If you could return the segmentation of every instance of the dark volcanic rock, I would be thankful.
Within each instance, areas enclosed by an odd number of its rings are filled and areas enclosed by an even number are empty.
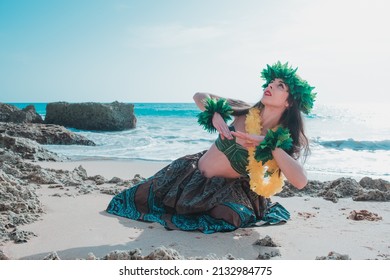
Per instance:
[[[0,104],[0,122],[4,122],[25,123],[43,123],[43,121],[42,117],[38,114],[37,113],[34,106],[30,105],[25,108],[21,110],[15,106],[7,104],[1,103]]]
[[[341,198],[351,197],[354,201],[390,201],[390,182],[382,179],[373,179],[369,177],[364,177],[358,183],[355,179],[342,177],[335,180],[322,182],[314,180],[310,180],[305,188],[300,190],[294,187],[287,181],[282,191],[276,196],[285,197],[301,196],[305,195],[313,197],[322,197],[325,199],[336,203]]]
[[[324,182],[323,182],[316,180],[309,180],[306,186],[302,189],[298,189],[288,182],[284,182],[286,183],[281,192],[275,195],[282,197],[286,197],[301,196],[306,195],[314,197],[319,195],[317,194],[324,189]]]
[[[389,192],[390,190],[390,184],[388,181],[381,179],[373,179],[369,177],[363,177],[359,182],[359,183],[362,187],[366,189],[379,190],[385,192]]]
[[[362,189],[362,188],[356,180],[349,178],[339,178],[330,183],[325,186],[324,190],[318,193],[319,196],[324,197],[324,199],[329,200],[335,202],[337,202],[339,198],[350,197],[351,197],[358,194]]]
[[[136,124],[136,118],[134,114],[134,105],[116,102],[105,104],[91,102],[87,103],[77,103],[58,102],[54,103],[48,103],[46,109],[45,123],[50,124],[56,124],[69,127],[86,130],[107,131],[118,131],[135,128]]]
[[[66,129],[65,127],[57,125],[35,124],[20,124],[0,122],[0,134],[4,133],[9,136],[27,138],[35,141],[41,144],[71,145],[80,145],[95,146],[95,143],[81,135],[72,132]]]
[[[353,200],[358,201],[390,201],[390,182],[387,181],[382,179],[373,179],[369,177],[363,177],[359,182],[359,184],[363,187],[363,191],[360,192],[353,197]]]

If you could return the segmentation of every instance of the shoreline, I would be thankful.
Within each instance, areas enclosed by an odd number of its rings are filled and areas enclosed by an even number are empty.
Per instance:
[[[351,259],[390,259],[390,246],[387,235],[390,229],[390,212],[388,202],[366,201],[354,201],[350,198],[342,198],[336,203],[321,198],[304,195],[285,198],[276,196],[272,198],[272,202],[279,202],[291,212],[291,218],[286,224],[245,228],[241,228],[231,232],[208,234],[199,232],[167,231],[161,224],[136,221],[108,214],[104,211],[113,196],[99,191],[113,186],[107,182],[88,193],[80,193],[77,187],[51,188],[47,185],[40,185],[36,192],[43,206],[44,212],[38,221],[17,227],[22,231],[30,231],[36,234],[24,243],[5,242],[0,248],[9,259],[41,260],[54,252],[61,259],[76,259],[101,258],[114,251],[125,251],[138,250],[146,255],[161,247],[168,251],[175,250],[185,259],[197,258],[208,259],[225,259],[232,255],[235,259],[257,259],[259,255],[272,256],[272,260],[311,260],[326,256],[331,252],[347,255]],[[46,169],[72,170],[82,165],[89,176],[102,175],[107,181],[114,177],[130,179],[139,174],[144,177],[149,177],[168,163],[162,162],[154,162],[131,160],[85,160],[81,161],[49,162],[33,162]],[[351,212],[363,209],[379,215],[382,220],[372,221],[365,220],[357,221],[348,218]],[[255,242],[269,235],[278,247],[270,247],[254,245]],[[321,174],[327,178],[327,174]]]
[[[122,179],[129,178],[133,178],[137,174],[147,178],[153,175],[158,171],[170,163],[169,161],[155,161],[137,160],[115,159],[86,159],[82,160],[71,160],[59,162],[47,161],[36,163],[37,164],[44,168],[48,168],[71,171],[75,168],[81,165],[86,169],[89,176],[101,175],[102,176],[109,180],[113,177],[118,177]]]
[[[110,158],[106,159],[90,159],[86,158],[84,159],[66,160],[61,162],[45,161],[37,163],[38,162],[31,162],[39,165],[44,168],[62,169],[70,171],[81,165],[89,171],[88,174],[92,176],[97,175],[101,175],[107,178],[112,175],[112,172],[107,169],[107,166],[111,166],[118,178],[125,178],[129,177],[128,174],[132,175],[131,179],[135,174],[139,174],[144,177],[149,177],[153,175],[158,171],[170,163],[172,161],[158,161],[135,159],[114,159]],[[361,174],[347,174],[316,171],[307,171],[308,180],[315,180],[323,182],[328,181],[335,180],[341,177],[350,178],[354,179],[358,181],[365,177],[370,177],[374,179],[379,179],[390,180],[385,176],[376,176]]]

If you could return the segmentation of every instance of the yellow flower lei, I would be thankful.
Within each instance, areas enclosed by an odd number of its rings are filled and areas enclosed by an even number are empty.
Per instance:
[[[263,197],[268,198],[275,194],[280,192],[284,184],[284,176],[279,172],[280,170],[274,158],[268,161],[263,165],[260,161],[259,163],[254,157],[256,147],[252,147],[248,149],[248,164],[247,168],[248,174],[250,178],[250,188],[255,192]],[[262,126],[260,114],[260,110],[257,108],[251,108],[246,116],[245,125],[246,132],[250,134],[260,135],[261,133]]]

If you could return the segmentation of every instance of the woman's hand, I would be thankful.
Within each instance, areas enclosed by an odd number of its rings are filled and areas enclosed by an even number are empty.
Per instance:
[[[236,137],[238,141],[236,142],[238,143],[246,148],[256,147],[257,146],[263,141],[264,137],[265,136],[250,134],[246,133],[237,131],[236,132],[232,131],[231,134]]]
[[[221,136],[222,140],[226,138],[230,140],[234,138],[233,137],[230,130],[228,126],[219,113],[214,113],[212,120],[213,125],[217,131],[218,131]]]

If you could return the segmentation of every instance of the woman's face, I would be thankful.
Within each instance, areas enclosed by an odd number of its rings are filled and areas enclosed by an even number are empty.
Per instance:
[[[286,108],[289,106],[288,101],[288,86],[284,83],[282,79],[277,78],[269,83],[267,87],[264,89],[263,96],[261,100],[262,103],[267,106],[271,106],[275,107]]]

